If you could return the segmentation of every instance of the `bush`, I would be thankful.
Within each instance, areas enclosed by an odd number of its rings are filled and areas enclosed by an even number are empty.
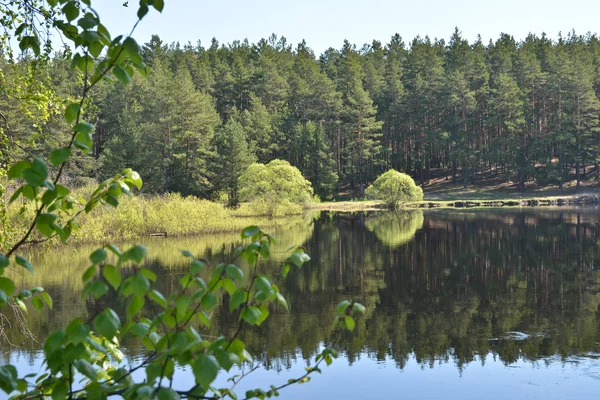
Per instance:
[[[389,208],[396,209],[400,207],[403,203],[423,200],[423,192],[421,188],[417,186],[412,178],[408,175],[392,169],[381,175],[377,178],[373,184],[366,189],[365,194],[368,198],[382,200]]]
[[[276,159],[267,164],[255,163],[249,166],[239,179],[238,183],[240,200],[245,201],[253,201],[259,199],[274,202],[286,200],[296,204],[306,204],[311,202],[313,197],[313,189],[311,183],[303,177],[300,171],[295,167],[291,166],[289,162]]]

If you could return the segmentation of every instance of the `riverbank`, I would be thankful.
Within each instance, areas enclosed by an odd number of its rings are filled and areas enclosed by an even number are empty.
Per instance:
[[[467,208],[488,207],[492,208],[505,207],[550,207],[573,206],[589,206],[600,205],[600,193],[585,193],[557,196],[553,196],[517,195],[500,197],[480,198],[473,196],[464,196],[464,198],[454,199],[427,199],[427,192],[424,201],[418,202],[406,203],[404,207],[408,209],[417,208]],[[342,212],[384,210],[386,206],[380,201],[344,201],[340,202],[325,202],[316,204],[310,208],[322,211],[338,211]]]
[[[249,225],[257,225],[266,230],[271,231],[290,228],[301,219],[312,219],[313,214],[323,211],[344,212],[381,211],[386,209],[383,202],[374,200],[327,202],[310,204],[303,210],[301,206],[281,203],[274,209],[267,210],[267,204],[241,204],[237,209],[228,208],[219,203],[173,194],[159,196],[138,196],[131,199],[125,199],[118,208],[98,208],[91,213],[82,215],[78,222],[80,228],[74,232],[70,240],[71,243],[91,243],[135,240],[153,235],[172,237],[180,237],[220,233],[237,233]],[[515,193],[496,193],[472,191],[468,193],[457,193],[452,196],[444,197],[437,193],[425,193],[425,201],[405,204],[406,209],[418,209],[432,208],[445,209],[462,208],[535,207],[586,206],[600,205],[600,192],[575,193],[551,196],[543,195]],[[9,209],[8,218],[12,236],[16,238],[21,236],[33,217],[34,209],[19,208],[18,204],[13,204]]]

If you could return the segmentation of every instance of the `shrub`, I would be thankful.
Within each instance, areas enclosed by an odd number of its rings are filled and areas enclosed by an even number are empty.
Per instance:
[[[421,188],[417,186],[412,178],[408,175],[391,169],[377,178],[373,184],[366,189],[365,194],[368,198],[382,200],[389,208],[396,209],[400,207],[403,203],[415,201],[421,201],[423,198],[423,192]]]
[[[311,203],[313,196],[313,189],[311,183],[303,177],[299,170],[286,161],[276,159],[267,164],[255,163],[249,166],[239,179],[238,183],[240,200],[245,201],[251,201],[259,199],[274,202],[285,200],[298,204],[302,204]]]

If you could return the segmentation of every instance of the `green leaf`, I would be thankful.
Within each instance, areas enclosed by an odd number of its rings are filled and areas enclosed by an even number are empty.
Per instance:
[[[243,310],[241,314],[241,318],[247,323],[250,325],[255,325],[260,317],[260,313],[261,314],[259,309],[255,307],[248,307]]]
[[[221,367],[222,368],[229,372],[233,365],[233,363],[230,357],[229,358],[229,353],[221,349],[216,349],[214,353],[216,358],[218,361]]]
[[[71,157],[72,152],[70,148],[55,148],[50,152],[49,157],[48,159],[51,165],[56,166],[60,165],[61,164]]]
[[[154,272],[146,268],[141,268],[140,271],[140,273],[146,277],[148,279],[153,282],[156,282],[157,276]]]
[[[298,252],[293,254],[288,258],[288,262],[289,261],[299,268],[303,266],[303,262],[304,262],[300,252],[299,254]]]
[[[82,276],[82,281],[85,282],[89,281],[95,274],[96,272],[96,267],[97,266],[93,265],[87,269]]]
[[[179,400],[180,398],[179,394],[174,390],[170,388],[166,388],[162,387],[158,389],[157,396],[158,400]]]
[[[285,298],[281,293],[277,292],[277,299],[279,303],[280,304],[287,310],[289,310],[287,302]]]
[[[52,190],[48,190],[43,194],[42,199],[42,203],[47,206],[48,206],[56,199],[57,195],[56,191]]]
[[[366,309],[362,304],[358,303],[354,303],[353,306],[353,311],[358,313],[363,314],[365,313]]]
[[[249,226],[245,228],[244,228],[241,234],[241,237],[244,238],[252,237],[260,232],[260,229],[256,226]]]
[[[93,145],[93,141],[90,133],[80,132],[76,134],[75,139],[73,144],[78,148],[85,154],[91,149]]]
[[[133,186],[137,187],[138,190],[141,189],[143,183],[141,178],[139,174],[135,171],[127,171],[125,174],[125,182],[131,186],[129,187]]]
[[[139,8],[137,13],[138,19],[141,19],[148,13],[149,9],[145,4],[141,4]]]
[[[229,306],[230,312],[238,308],[241,304],[245,302],[247,298],[246,290],[242,288],[240,288],[232,295],[231,300]]]
[[[76,318],[68,324],[66,331],[69,338],[72,342],[76,345],[86,340],[89,333],[89,329],[87,325],[83,324],[81,318]]]
[[[98,35],[98,41],[92,41],[89,45],[89,51],[91,55],[95,58],[99,56],[102,51],[104,47],[104,45],[102,42],[103,39],[102,36]]]
[[[107,309],[97,316],[94,321],[94,327],[95,331],[106,338],[111,339],[116,335],[118,330],[120,326],[120,321],[117,315],[112,309]]]
[[[41,213],[36,219],[36,223],[45,224],[49,225],[53,223],[57,219],[57,215],[56,214],[48,213]]]
[[[121,283],[122,279],[121,275],[119,271],[115,266],[111,265],[107,265],[103,267],[102,272],[104,277],[111,286],[116,290],[118,289]]]
[[[33,186],[29,185],[26,185],[21,188],[23,196],[30,200],[34,200],[36,198],[37,194],[37,188]]]
[[[79,9],[76,4],[75,1],[69,1],[62,9],[63,13],[69,22],[72,21],[78,17],[79,13]]]
[[[195,275],[196,274],[197,274],[206,266],[204,262],[199,260],[193,260],[190,265],[190,272]]]
[[[66,107],[65,112],[65,118],[67,122],[67,123],[71,124],[75,121],[80,110],[80,105],[77,103],[72,103]]]
[[[160,12],[162,12],[164,8],[164,1],[162,0],[154,0],[153,5],[156,10]]]
[[[289,264],[287,263],[286,262],[283,266],[282,271],[282,276],[285,278],[288,274],[291,268]]]
[[[266,320],[270,313],[268,307],[264,304],[259,307],[260,314],[256,322],[256,325],[260,325]]]
[[[88,30],[96,26],[98,23],[97,19],[93,18],[85,17],[84,18],[80,18],[77,22],[77,24],[81,27],[86,30]]]
[[[33,274],[34,272],[33,268],[29,261],[24,257],[19,255],[17,255],[16,258],[16,263],[21,266],[25,268],[30,272]]]
[[[234,264],[231,264],[226,267],[226,274],[231,278],[236,280],[240,282],[242,282],[244,278],[244,274],[242,270]]]
[[[219,365],[217,361],[213,356],[209,355],[203,355],[201,353],[196,361],[192,366],[192,369],[195,377],[196,383],[202,385],[204,389],[208,390],[211,384],[216,378],[219,371]]]
[[[130,332],[139,337],[145,336],[151,327],[146,323],[140,323],[133,324],[129,330],[129,332]]]
[[[151,300],[165,309],[167,308],[167,301],[163,295],[159,292],[155,290],[151,290],[148,294],[148,296]]]
[[[141,50],[141,49],[137,42],[133,38],[129,37],[124,40],[123,45],[123,46],[125,50],[128,54],[133,63],[141,63],[142,61],[140,54]]]
[[[133,261],[138,264],[142,262],[145,257],[147,253],[147,248],[143,246],[139,245],[133,247],[124,253],[122,257],[122,262],[128,261],[129,260]]]
[[[43,160],[36,158],[33,162],[31,168],[24,169],[22,172],[23,177],[27,183],[35,187],[40,187],[44,185],[44,182],[48,176],[48,172],[47,167]]]
[[[24,160],[16,163],[10,167],[10,168],[7,173],[9,179],[14,179],[22,177],[23,171],[26,169],[31,168],[32,165],[30,161],[26,160]]]
[[[348,330],[353,331],[355,327],[355,323],[354,319],[350,316],[346,315],[344,319],[345,324]]]
[[[187,296],[182,295],[177,299],[176,304],[176,311],[177,319],[179,320],[183,320],[188,310],[188,308],[190,304],[190,298]]]
[[[123,256],[122,255],[122,252],[116,246],[112,244],[108,244],[107,246],[106,244],[106,248],[112,252],[114,254],[119,257]]]
[[[6,255],[2,253],[0,253],[0,268],[6,268],[10,263],[10,261]]]
[[[131,298],[131,299],[128,305],[127,310],[127,318],[130,320],[138,314],[142,309],[145,303],[144,298],[143,296],[136,295]]]
[[[69,387],[66,381],[60,381],[53,387],[52,392],[52,400],[62,400],[68,398],[69,391]]]
[[[27,49],[31,48],[37,57],[40,53],[39,39],[35,36],[23,36],[19,44],[19,48],[23,51],[27,50]]]
[[[84,359],[78,359],[74,361],[73,362],[73,366],[82,374],[91,380],[96,380],[98,374],[94,366]]]
[[[350,301],[346,300],[344,300],[338,304],[337,309],[338,314],[343,314],[346,310],[349,305],[350,305]]]
[[[108,287],[104,281],[94,281],[87,284],[84,288],[82,293],[82,297],[85,297],[88,293],[97,299],[105,295],[108,291]]]
[[[271,283],[263,276],[260,276],[256,278],[255,283],[258,289],[268,295],[270,295],[273,291]]]
[[[206,311],[210,311],[216,304],[217,303],[217,299],[214,293],[210,292],[203,296],[203,297],[201,301],[201,305]]]
[[[21,310],[25,313],[29,312],[28,311],[26,306],[24,302],[18,298],[14,298],[15,303],[16,303]]]
[[[234,339],[230,344],[229,347],[229,351],[230,351],[236,354],[241,355],[245,349],[245,345],[242,341],[238,339]]]
[[[18,382],[18,375],[17,371],[15,367],[11,365],[5,365],[0,368],[0,387],[4,392],[8,394],[16,390]]]
[[[150,283],[148,279],[143,275],[139,272],[138,271],[131,279],[132,289],[135,294],[142,296],[146,294],[149,291],[150,287]]]
[[[2,290],[6,295],[11,296],[12,296],[14,292],[16,287],[14,282],[11,279],[3,277],[0,277],[0,290]]]
[[[99,248],[92,253],[89,258],[94,265],[102,263],[107,257],[107,253],[103,248]]]
[[[119,65],[115,65],[114,69],[113,67],[113,72],[115,76],[116,76],[118,80],[125,84],[129,83],[131,80],[131,78],[125,69]]]
[[[50,295],[45,291],[43,291],[40,295],[46,303],[51,310],[53,307],[53,301]]]
[[[76,132],[86,134],[91,134],[92,131],[94,127],[95,126],[91,124],[86,122],[83,122],[79,123],[73,127],[73,131]]]
[[[34,307],[35,308],[39,311],[43,310],[44,304],[41,298],[37,296],[36,296],[32,298],[32,303]]]

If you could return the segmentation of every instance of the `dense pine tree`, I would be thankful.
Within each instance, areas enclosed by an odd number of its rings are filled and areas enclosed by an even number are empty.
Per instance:
[[[209,44],[166,44],[156,35],[143,47],[144,57],[153,70],[151,81],[135,78],[130,86],[104,82],[95,88],[89,110],[98,109],[93,152],[77,158],[71,179],[99,179],[115,172],[108,166],[129,164],[145,176],[145,190],[156,192],[172,191],[207,197],[219,189],[228,192],[230,202],[236,201],[235,177],[251,160],[266,163],[280,158],[299,168],[314,185],[316,194],[328,199],[341,190],[358,194],[382,172],[392,168],[409,173],[424,186],[433,178],[451,179],[458,185],[468,185],[491,179],[510,182],[523,191],[531,184],[563,186],[566,180],[576,179],[578,188],[593,168],[593,178],[600,177],[600,41],[594,34],[582,36],[572,32],[553,41],[545,35],[530,35],[520,42],[505,33],[486,45],[479,39],[469,44],[457,28],[447,41],[419,36],[406,45],[398,34],[385,43],[374,41],[359,48],[346,41],[340,49],[330,48],[317,57],[304,41],[293,48],[284,37],[271,36],[252,45],[246,40],[223,45],[215,39]],[[26,104],[12,101],[14,93],[0,91],[0,108],[10,121],[13,146],[3,147],[0,163],[25,152],[36,154],[53,143],[64,142],[66,129],[53,116],[62,111],[51,99],[74,95],[76,79],[57,55],[48,83],[31,81],[31,95],[50,98],[45,109],[28,109]],[[6,57],[0,57],[3,77],[10,80],[14,69],[27,70],[26,57],[18,64],[5,69]]]

